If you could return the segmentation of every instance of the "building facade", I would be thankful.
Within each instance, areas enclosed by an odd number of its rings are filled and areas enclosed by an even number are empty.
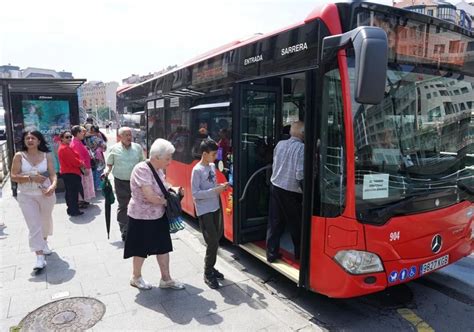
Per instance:
[[[116,92],[119,85],[117,82],[108,82],[106,83],[98,81],[93,81],[83,84],[78,90],[78,95],[79,105],[82,109],[91,114],[97,114],[98,109],[110,109],[111,114],[115,114],[116,110]]]
[[[472,16],[462,8],[459,8],[448,2],[440,0],[402,0],[402,1],[394,3],[394,7],[401,8],[442,19],[460,26],[468,30],[472,30]]]
[[[19,66],[6,65],[0,66],[0,78],[44,78],[67,79],[72,79],[74,78],[71,72],[61,71],[59,72],[52,69],[38,68],[32,67],[28,67],[21,70]]]

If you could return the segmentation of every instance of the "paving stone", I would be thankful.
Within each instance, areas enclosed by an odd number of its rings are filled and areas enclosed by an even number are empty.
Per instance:
[[[223,331],[255,331],[279,323],[276,318],[264,309],[256,311],[254,309],[247,306],[240,306],[214,314],[210,316],[219,326]]]
[[[126,312],[126,310],[124,306],[118,293],[116,293],[97,297],[95,298],[104,303],[106,307],[106,311],[104,315],[105,318],[116,315]]]
[[[85,268],[80,269],[76,270],[76,273],[75,278],[86,281],[91,280],[101,280],[111,276],[106,268],[104,263],[99,263],[99,264]]]
[[[58,289],[47,289],[39,291],[34,292],[34,297],[30,292],[26,292],[21,294],[14,295],[12,296],[8,313],[8,317],[18,316],[25,315],[30,312],[47,303],[54,301],[53,296],[58,293],[66,291],[69,293],[69,297],[78,296],[82,296],[83,294],[82,289],[79,285],[74,286],[66,287],[60,290]]]
[[[151,309],[144,307],[138,307],[129,311],[116,315],[104,318],[94,326],[94,331],[157,331],[173,324],[174,323],[168,316],[164,308],[159,304],[157,304]]]
[[[10,306],[11,296],[8,296],[0,295],[0,320],[5,319],[8,317],[8,313],[9,307]]]
[[[16,317],[12,317],[5,319],[2,318],[0,321],[0,331],[4,331],[6,332],[10,331],[10,328],[13,327],[17,326],[20,322],[22,320],[23,316],[14,316]]]
[[[15,279],[12,281],[3,283],[3,287],[1,289],[1,294],[5,296],[11,296],[19,294],[29,293],[30,294],[36,291],[43,290],[47,288],[46,281],[46,276],[45,272],[35,276],[28,279]]]
[[[236,284],[236,286],[240,288],[245,292],[253,299],[258,301],[266,306],[270,310],[273,315],[279,319],[282,323],[286,324],[291,328],[295,330],[299,329],[308,325],[310,322],[287,305],[282,302],[268,293],[261,291],[261,287],[256,283],[252,280],[247,280]]]
[[[8,267],[0,268],[0,282],[4,282],[13,281],[15,277],[15,273],[16,267],[14,266],[10,266]]]
[[[130,288],[129,281],[129,275],[117,275],[115,276],[109,276],[105,278],[99,279],[85,279],[81,280],[82,288],[85,296],[90,296],[94,297],[104,295],[115,293]]]
[[[168,326],[163,329],[168,332],[179,331],[223,331],[215,321],[209,316],[203,316],[191,321],[184,324],[175,324],[171,326]]]
[[[163,302],[162,304],[173,321],[179,324],[185,324],[201,317],[209,315],[209,314],[219,312],[233,307],[233,305],[226,303],[223,297],[215,290],[210,290],[178,300]]]

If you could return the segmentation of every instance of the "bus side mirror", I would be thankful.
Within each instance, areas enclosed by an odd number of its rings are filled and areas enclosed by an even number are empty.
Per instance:
[[[325,62],[334,57],[339,49],[348,47],[349,45],[353,45],[355,56],[355,100],[361,104],[378,104],[383,100],[385,91],[387,66],[388,46],[387,35],[383,29],[376,27],[367,27],[363,26],[355,29],[341,35],[330,36],[323,39],[322,52],[322,62]]]

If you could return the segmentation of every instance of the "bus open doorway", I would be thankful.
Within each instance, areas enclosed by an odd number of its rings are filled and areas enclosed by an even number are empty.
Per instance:
[[[270,180],[272,173],[273,154],[276,144],[281,140],[289,138],[289,126],[295,121],[304,119],[306,85],[304,72],[295,74],[242,84],[235,91],[238,97],[238,104],[234,106],[234,158],[238,163],[235,176],[239,181],[233,186],[236,203],[234,213],[234,241],[244,249],[260,260],[268,264],[295,282],[299,281],[299,260],[295,260],[295,252],[288,225],[280,240],[280,253],[283,257],[270,264],[266,258],[266,237],[268,221],[270,193]]]

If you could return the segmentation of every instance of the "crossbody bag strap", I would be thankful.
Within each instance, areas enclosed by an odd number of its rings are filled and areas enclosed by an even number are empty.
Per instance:
[[[169,196],[169,194],[161,180],[158,175],[156,171],[152,165],[148,160],[146,163],[148,165],[152,172],[155,179],[164,195],[167,200]]]

